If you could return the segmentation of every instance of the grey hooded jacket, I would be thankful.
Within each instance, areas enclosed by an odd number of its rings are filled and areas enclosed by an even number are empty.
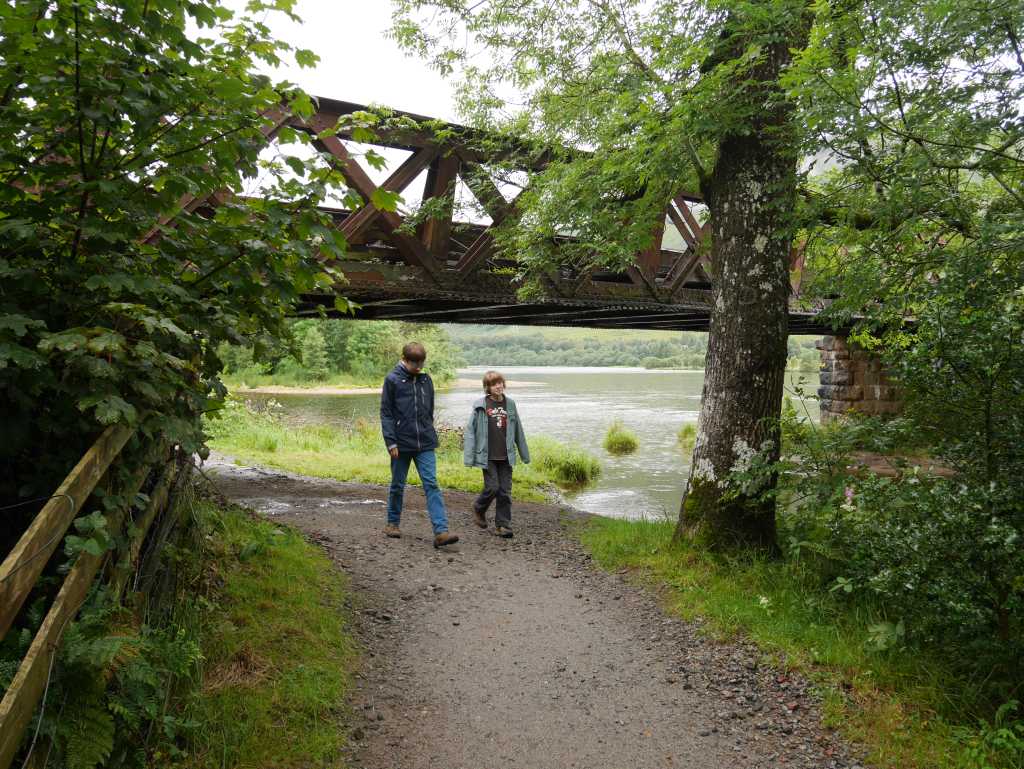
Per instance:
[[[488,464],[488,428],[484,396],[474,403],[470,418],[465,429],[464,442],[464,465],[471,467],[487,468]],[[508,462],[513,466],[516,462],[516,450],[524,463],[530,463],[530,456],[524,431],[514,401],[506,395],[505,399],[509,422],[506,437]]]

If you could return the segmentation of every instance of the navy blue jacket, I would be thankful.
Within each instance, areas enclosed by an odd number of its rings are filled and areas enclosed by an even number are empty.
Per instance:
[[[435,449],[438,445],[438,438],[433,424],[434,402],[434,388],[430,375],[421,372],[413,377],[399,362],[385,379],[381,397],[380,414],[383,437],[387,447],[397,446],[400,452],[417,452]]]

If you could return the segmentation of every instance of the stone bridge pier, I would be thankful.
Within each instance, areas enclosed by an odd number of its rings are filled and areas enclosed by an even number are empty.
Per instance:
[[[859,348],[844,336],[825,336],[815,343],[820,352],[821,362],[820,385],[818,392],[820,400],[820,421],[824,423],[842,416],[850,412],[873,416],[898,414],[902,406],[898,390],[887,377],[881,360],[870,352]]]

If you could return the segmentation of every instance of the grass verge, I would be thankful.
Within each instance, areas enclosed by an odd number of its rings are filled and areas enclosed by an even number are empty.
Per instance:
[[[982,723],[958,695],[965,687],[953,678],[940,659],[909,649],[871,650],[871,628],[887,619],[879,607],[842,605],[801,573],[800,564],[753,559],[743,561],[718,559],[684,545],[671,544],[674,523],[663,521],[634,521],[595,518],[579,533],[583,543],[603,569],[630,569],[640,581],[661,591],[669,610],[685,618],[703,617],[711,631],[726,639],[742,634],[755,642],[775,664],[802,672],[821,687],[824,697],[826,725],[840,729],[845,736],[864,747],[873,766],[906,769],[1024,767],[1023,741],[1007,749],[998,725]]]
[[[306,475],[381,485],[390,484],[390,458],[383,445],[378,426],[361,420],[347,429],[324,425],[289,426],[270,412],[253,410],[241,402],[229,399],[224,410],[206,423],[211,446],[217,450],[245,460]],[[514,472],[513,497],[521,501],[546,501],[554,485],[578,487],[592,481],[601,470],[597,460],[587,453],[545,438],[530,440],[532,464],[517,463]],[[481,489],[481,470],[464,466],[460,431],[452,429],[440,429],[439,434],[441,444],[437,451],[437,475],[444,488],[475,492]],[[409,483],[421,485],[413,465],[409,475]]]
[[[681,426],[677,434],[677,442],[683,452],[687,454],[691,454],[695,446],[697,429],[695,424],[689,423]]]
[[[184,717],[191,723],[188,751],[177,752],[173,765],[198,769],[210,767],[311,767],[343,765],[340,751],[346,745],[345,701],[356,656],[343,607],[347,590],[344,576],[331,565],[325,554],[292,530],[255,518],[239,508],[218,508],[206,500],[196,503],[196,519],[203,532],[206,595],[198,599],[201,647],[204,660],[201,686],[181,705]]]

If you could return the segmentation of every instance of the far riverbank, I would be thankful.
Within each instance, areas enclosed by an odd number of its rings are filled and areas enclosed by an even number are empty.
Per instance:
[[[357,395],[380,394],[380,386],[315,385],[301,386],[278,385],[274,384],[249,387],[244,384],[233,385],[229,383],[228,388],[233,394],[242,395],[251,394],[297,396],[332,395]],[[476,379],[460,378],[446,384],[437,390],[445,391],[453,389],[478,389],[482,386],[480,380]],[[516,380],[516,387],[542,387],[546,383],[535,381],[526,381]]]

